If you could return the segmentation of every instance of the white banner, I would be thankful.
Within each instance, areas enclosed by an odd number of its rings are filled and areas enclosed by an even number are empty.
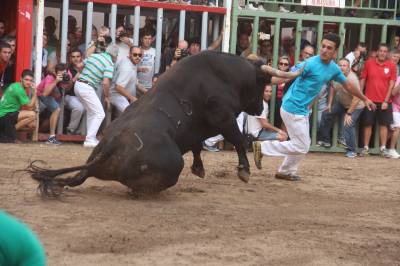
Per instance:
[[[303,5],[314,6],[328,7],[343,8],[345,7],[345,0],[301,0],[301,4]]]

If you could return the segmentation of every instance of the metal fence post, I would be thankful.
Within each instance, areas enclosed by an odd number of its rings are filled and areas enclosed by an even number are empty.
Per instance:
[[[185,36],[185,25],[186,15],[186,11],[184,10],[180,10],[179,25],[179,36],[178,40],[184,40]]]
[[[253,20],[252,40],[252,53],[257,54],[258,46],[258,40],[259,22],[259,17],[257,16],[255,16]]]
[[[281,19],[279,18],[275,18],[274,29],[273,50],[273,61],[272,63],[274,67],[277,67],[279,52],[280,35],[281,31]],[[272,95],[270,103],[270,117],[269,119],[272,126],[275,122],[275,116],[276,102],[277,90],[277,86],[273,86]]]
[[[92,35],[93,14],[93,2],[88,2],[87,5],[87,12],[86,23],[85,48],[86,49],[88,48],[91,41]]]
[[[157,11],[157,16],[156,35],[156,56],[155,69],[155,73],[157,73],[159,72],[161,57],[162,36],[162,32],[163,16],[163,10],[162,8],[158,8]]]
[[[69,4],[69,0],[63,0],[62,11],[62,25],[61,30],[62,28],[61,35],[61,55],[60,60],[62,63],[66,63],[67,51],[67,44],[68,24],[68,16]]]
[[[202,20],[201,37],[201,50],[207,50],[208,45],[207,44],[208,23],[208,12],[203,12],[202,15]]]
[[[111,6],[111,10],[110,23],[110,32],[113,43],[115,43],[116,39],[116,24],[117,10],[117,6],[116,4],[112,4]]]
[[[140,6],[135,6],[134,13],[134,30],[133,39],[133,43],[135,46],[139,46],[139,38],[140,20]]]

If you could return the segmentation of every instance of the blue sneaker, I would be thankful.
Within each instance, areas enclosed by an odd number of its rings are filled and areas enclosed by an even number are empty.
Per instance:
[[[357,157],[357,153],[353,151],[347,151],[345,155],[345,156],[349,158],[353,158]]]
[[[46,144],[59,145],[62,143],[58,141],[55,136],[50,136],[47,141]]]

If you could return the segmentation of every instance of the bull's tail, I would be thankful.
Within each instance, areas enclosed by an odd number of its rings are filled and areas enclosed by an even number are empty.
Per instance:
[[[37,166],[37,161],[33,161],[24,171],[30,174],[33,179],[39,182],[38,190],[42,196],[51,196],[55,197],[59,195],[62,191],[65,186],[73,187],[81,184],[89,177],[88,172],[88,168],[93,162],[93,161],[84,165],[74,167],[58,169],[48,169]],[[68,173],[74,172],[79,171],[75,176],[64,178],[57,178],[57,176]]]

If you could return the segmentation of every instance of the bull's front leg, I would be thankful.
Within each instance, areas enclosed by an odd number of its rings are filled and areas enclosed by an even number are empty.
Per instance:
[[[193,174],[201,178],[204,178],[205,176],[205,172],[203,164],[201,157],[202,144],[200,141],[199,143],[194,145],[192,149],[193,157],[193,163],[191,167],[191,170]]]
[[[244,138],[237,125],[235,117],[232,117],[232,120],[225,126],[221,132],[225,139],[235,146],[236,151],[238,155],[239,163],[238,168],[238,176],[242,181],[248,183],[250,175],[249,164],[246,153],[245,143]]]

